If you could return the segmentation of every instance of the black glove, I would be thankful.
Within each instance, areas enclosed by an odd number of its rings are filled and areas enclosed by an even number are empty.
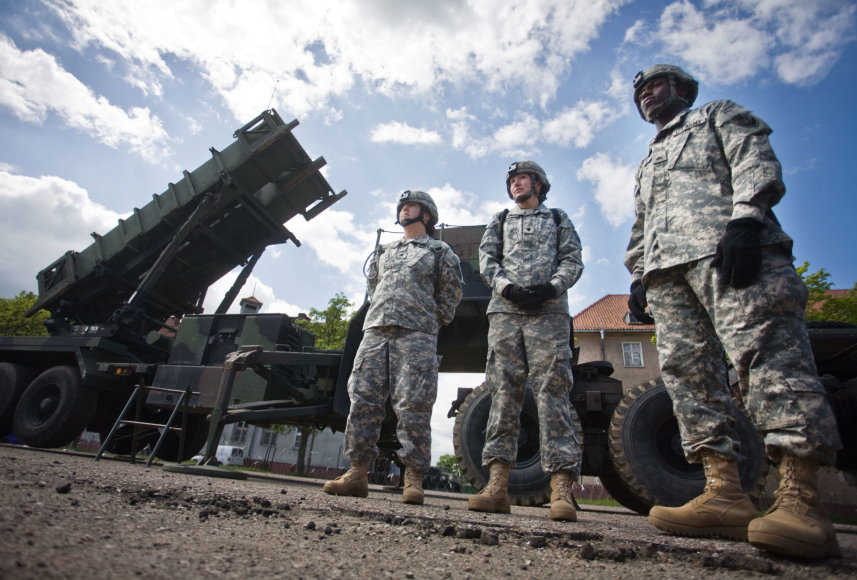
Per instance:
[[[531,301],[532,297],[530,290],[516,284],[511,284],[503,289],[502,295],[514,303],[522,306]]]
[[[726,230],[717,247],[715,255],[711,262],[710,266],[718,269],[724,283],[732,286],[737,289],[746,288],[755,280],[761,267],[762,257],[761,253],[760,232],[765,227],[763,223],[753,218],[740,218],[727,223]]]
[[[548,283],[543,283],[541,284],[533,285],[526,288],[531,294],[532,299],[531,301],[535,306],[539,306],[547,300],[556,297],[557,295],[556,291],[552,284]]]
[[[645,288],[640,280],[634,280],[630,288],[631,294],[628,300],[628,306],[630,311],[637,320],[644,324],[653,324],[654,320],[652,316],[644,310],[648,306],[646,296]]]
[[[525,288],[515,284],[512,284],[503,289],[503,296],[510,300],[518,306],[525,309],[533,309],[537,308],[544,301],[537,298],[529,287]]]

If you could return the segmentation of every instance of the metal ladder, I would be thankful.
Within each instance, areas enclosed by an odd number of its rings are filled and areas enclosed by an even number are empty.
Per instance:
[[[191,395],[200,394],[192,391],[189,385],[185,390],[156,387],[137,384],[128,401],[95,456],[95,461],[99,460],[122,425],[132,425],[131,463],[135,462],[137,447],[138,427],[163,428],[155,446],[152,450],[146,463],[146,467],[150,467],[166,436],[170,431],[179,432],[178,458],[182,456],[184,448],[185,430],[187,414],[187,404]],[[142,392],[147,396],[150,391],[172,393],[180,395],[172,412],[166,423],[162,424],[143,421],[141,419],[143,399],[139,398]],[[125,418],[132,406],[136,406],[135,418],[131,420]],[[182,412],[182,419],[181,426],[173,426],[180,411]]]

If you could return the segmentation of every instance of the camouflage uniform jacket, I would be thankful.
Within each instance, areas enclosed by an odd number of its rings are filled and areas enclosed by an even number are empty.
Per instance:
[[[501,211],[496,214],[486,228],[479,247],[480,274],[493,291],[487,310],[488,314],[500,312],[534,315],[552,313],[569,313],[567,297],[567,290],[577,282],[583,270],[580,239],[571,221],[563,210],[556,210],[560,219],[557,225],[550,209],[541,203],[537,209],[521,209],[517,205],[509,211],[503,223],[501,232],[500,219]],[[540,309],[523,309],[502,296],[502,292],[510,283],[526,287],[547,282],[551,283],[557,292],[557,297],[546,301]]]
[[[791,240],[782,230],[771,209],[785,194],[781,166],[768,140],[771,129],[760,119],[744,108],[729,100],[718,100],[694,110],[685,110],[661,129],[649,144],[649,152],[637,168],[634,196],[636,216],[624,262],[635,280],[641,279],[650,272],[692,262],[714,254],[729,220],[750,216],[766,224],[760,238],[763,245],[780,244],[791,253]]]
[[[368,292],[370,303],[363,328],[393,326],[436,334],[440,327],[451,323],[462,294],[462,277],[459,259],[447,244],[424,235],[416,238],[406,238],[384,245],[376,251],[368,272]]]

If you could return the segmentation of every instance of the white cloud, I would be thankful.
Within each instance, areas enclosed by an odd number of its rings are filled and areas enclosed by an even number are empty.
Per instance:
[[[731,84],[745,81],[768,69],[786,83],[805,86],[814,84],[823,78],[840,56],[843,45],[856,39],[857,7],[848,0],[821,0],[810,2],[803,0],[710,0],[700,9],[687,0],[668,5],[663,11],[655,37],[661,39],[669,52],[678,55],[710,82]],[[646,37],[639,32],[641,27],[636,24],[626,34],[626,41],[633,42]]]
[[[348,212],[327,209],[309,222],[298,219],[289,222],[288,227],[304,245],[312,249],[319,261],[333,267],[344,275],[361,275],[363,262],[375,244],[375,233],[370,227],[355,225],[354,215]],[[394,215],[394,210],[390,215]]]
[[[151,163],[157,162],[169,155],[168,136],[159,119],[146,108],[134,107],[127,111],[113,105],[104,97],[95,94],[75,77],[63,69],[54,57],[39,49],[22,51],[7,37],[0,33],[0,106],[8,109],[21,121],[40,124],[45,122],[50,112],[56,114],[65,126],[82,131],[101,143],[117,149],[125,146]]]
[[[599,206],[603,216],[614,228],[620,226],[627,220],[633,217],[633,204],[631,199],[633,194],[634,180],[634,167],[615,163],[607,154],[599,153],[585,160],[577,173],[577,179],[586,180],[594,184],[595,188],[595,199]]]
[[[540,122],[530,114],[520,114],[517,120],[509,124],[500,127],[496,129],[490,139],[491,149],[495,152],[507,157],[525,157],[538,150],[535,146],[540,130]]]
[[[376,126],[371,133],[371,141],[378,143],[394,143],[411,145],[418,144],[438,144],[442,142],[440,134],[435,131],[412,127],[405,123],[397,122],[391,122]]]
[[[750,20],[730,17],[725,14],[719,18],[711,18],[688,2],[677,2],[668,6],[661,15],[659,35],[670,52],[680,55],[706,78],[727,84],[731,84],[749,78],[769,66],[770,52],[774,45],[774,40],[769,33]]]
[[[483,129],[477,118],[464,109],[446,110],[452,133],[451,141],[454,148],[463,149],[469,157],[476,159],[497,153],[506,157],[528,157],[539,152],[538,142],[567,147],[571,145],[582,149],[590,145],[597,131],[627,110],[627,104],[616,110],[603,101],[582,101],[571,107],[565,107],[555,115],[542,120],[530,113],[519,111],[513,115],[514,121],[496,128],[488,135],[474,135]]]
[[[0,170],[0,247],[5,248],[0,254],[0,295],[11,296],[22,290],[36,290],[35,278],[37,273],[59,258],[69,249],[79,251],[93,243],[89,232],[104,233],[116,226],[118,219],[122,216],[90,200],[86,191],[74,183],[54,176],[26,177]]]
[[[296,317],[301,311],[306,312],[308,308],[292,304],[276,296],[275,290],[256,276],[251,274],[226,312],[232,314],[240,312],[240,299],[251,296],[262,302],[261,313],[281,313]],[[226,294],[231,288],[241,270],[236,268],[208,287],[203,305],[204,314],[214,314]]]
[[[626,30],[624,37],[623,42],[627,43],[642,44],[646,35],[646,25],[644,21],[638,20]]]
[[[566,147],[573,142],[576,148],[584,148],[588,146],[594,137],[596,130],[600,129],[602,124],[612,116],[612,112],[604,101],[594,101],[592,102],[579,102],[573,107],[564,108],[559,114],[544,123],[543,134],[546,140],[550,143]]]
[[[102,50],[126,64],[129,83],[159,95],[158,79],[173,78],[166,56],[196,65],[239,119],[248,118],[264,106],[276,84],[275,104],[297,117],[329,108],[333,97],[346,95],[356,84],[390,97],[402,94],[432,96],[465,82],[479,82],[488,93],[515,88],[530,102],[543,106],[554,98],[557,88],[575,57],[587,51],[606,20],[629,0],[524,0],[513,4],[502,0],[439,0],[430,4],[399,3],[382,0],[331,3],[306,1],[285,3],[186,1],[178,3],[161,0],[139,3],[106,3],[99,0],[45,0],[67,24],[79,49]],[[252,33],[235,23],[253,22]]]
[[[476,194],[459,191],[448,182],[442,186],[428,189],[427,191],[437,205],[442,223],[459,226],[485,224],[490,220],[493,211],[498,211],[506,206],[502,203],[498,204],[500,208],[496,208],[490,203],[481,203]]]
[[[784,51],[774,57],[774,65],[777,73],[787,83],[803,86],[812,85],[824,78],[841,54],[843,45],[854,40],[857,36],[855,32],[857,7],[854,3],[826,0],[811,2],[781,0],[775,3],[769,0],[749,4],[744,0],[745,5],[755,8],[756,13],[764,17],[769,15],[776,25],[776,36]]]

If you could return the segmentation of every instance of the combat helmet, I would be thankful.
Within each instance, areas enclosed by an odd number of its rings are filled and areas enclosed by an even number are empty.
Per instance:
[[[434,226],[439,222],[439,216],[436,204],[431,196],[423,191],[413,190],[406,190],[401,195],[397,204],[396,211],[396,223],[400,223],[398,219],[402,206],[406,203],[417,203],[429,214],[430,218],[426,226],[426,233],[431,236],[435,231]],[[423,219],[423,215],[421,211],[419,218],[400,225],[405,226]]]
[[[542,186],[541,190],[538,195],[541,204],[545,201],[547,194],[550,189],[550,183],[544,170],[537,163],[527,160],[512,162],[506,173],[505,181],[509,198],[515,200],[511,193],[510,184],[511,178],[518,174],[525,173],[530,175],[532,180],[541,182]]]
[[[657,114],[666,107],[677,101],[683,101],[687,107],[692,106],[698,94],[698,81],[678,66],[666,64],[656,64],[646,69],[639,71],[635,76],[633,82],[635,104],[641,117],[648,122],[654,121],[645,117],[640,105],[640,93],[644,85],[651,80],[660,77],[668,77],[670,84],[670,96],[652,113]],[[676,85],[684,85],[687,89],[687,94],[683,97],[676,94]]]

